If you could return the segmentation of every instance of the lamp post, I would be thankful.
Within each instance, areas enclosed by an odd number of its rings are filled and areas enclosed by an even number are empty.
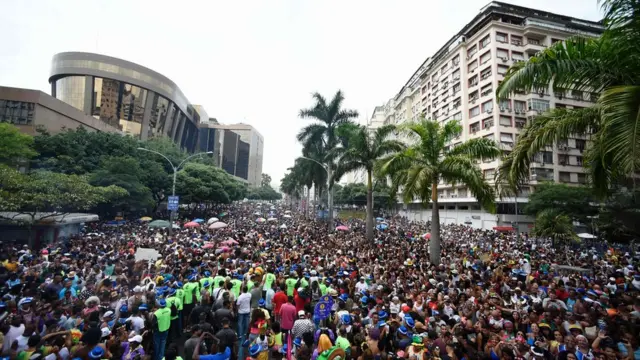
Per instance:
[[[320,165],[324,169],[327,174],[327,180],[328,202],[328,223],[329,232],[333,232],[334,228],[333,219],[333,190],[331,184],[332,170],[330,166],[323,164],[316,160],[305,156],[300,156],[299,159],[303,159],[311,161],[316,163]]]
[[[136,150],[144,151],[156,154],[164,158],[170,165],[173,170],[172,192],[172,196],[175,196],[175,192],[177,173],[184,163],[194,157],[209,154],[213,154],[213,151],[204,152],[198,153],[191,155],[186,158],[176,166],[173,163],[168,157],[161,153],[156,151],[140,147]],[[170,218],[169,236],[172,237],[173,233],[173,219],[175,211],[171,209]]]

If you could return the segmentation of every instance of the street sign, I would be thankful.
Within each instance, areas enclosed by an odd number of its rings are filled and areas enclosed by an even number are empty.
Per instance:
[[[179,196],[169,196],[168,198],[168,202],[167,209],[171,211],[177,211],[179,207]]]

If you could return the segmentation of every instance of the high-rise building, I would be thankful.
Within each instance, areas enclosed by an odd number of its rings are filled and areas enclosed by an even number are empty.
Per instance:
[[[127,134],[144,139],[156,136],[167,136],[182,148],[190,152],[194,152],[198,138],[198,127],[200,116],[175,83],[163,75],[140,65],[116,58],[98,54],[78,52],[66,52],[57,54],[53,57],[50,78],[52,96],[101,121]]]
[[[551,108],[577,108],[590,106],[596,99],[596,95],[588,92],[565,89],[554,92],[551,87],[539,88],[527,93],[518,93],[508,99],[497,101],[495,91],[510,66],[516,62],[525,61],[549,45],[575,35],[599,36],[604,28],[600,23],[499,2],[491,2],[480,10],[479,14],[432,56],[426,60],[393,98],[383,105],[385,124],[398,124],[423,117],[444,123],[451,120],[459,120],[464,130],[449,145],[454,146],[468,139],[482,137],[493,139],[508,153],[517,141],[519,131],[537,115]],[[498,199],[498,215],[485,213],[468,189],[460,184],[454,186],[442,183],[438,191],[441,221],[445,223],[465,223],[480,228],[490,228],[501,225],[511,225],[517,221],[521,231],[526,231],[528,220],[516,214],[516,207],[522,208],[530,192],[542,181],[580,184],[586,182],[582,164],[586,140],[584,136],[577,135],[566,142],[555,144],[534,156],[529,183],[515,199]],[[431,211],[419,204],[402,205],[401,213],[413,219],[429,220]],[[492,182],[501,159],[486,159],[478,164],[488,181]]]
[[[261,134],[250,125],[244,124],[219,124],[214,118],[209,121],[200,123],[199,136],[199,143],[198,147],[199,151],[214,151],[214,157],[220,166],[228,173],[242,179],[253,186],[260,186],[261,182],[264,140]]]

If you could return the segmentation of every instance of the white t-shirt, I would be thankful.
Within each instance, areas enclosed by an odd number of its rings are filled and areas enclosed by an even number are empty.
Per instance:
[[[242,293],[238,298],[236,302],[236,303],[238,307],[238,314],[249,314],[251,310],[250,304],[251,302],[251,295],[248,293]]]
[[[18,337],[24,333],[25,327],[23,323],[19,327],[11,326],[7,333],[4,337],[3,350],[4,353],[8,353],[13,343]]]
[[[142,331],[145,327],[144,325],[144,321],[141,317],[137,316],[131,316],[125,321],[131,321],[131,325],[136,334],[137,335],[141,335]]]
[[[367,289],[368,288],[368,284],[367,286],[366,282],[357,282],[355,286],[357,291],[360,292]]]
[[[16,340],[18,344],[17,350],[16,353],[20,353],[19,352],[27,349],[28,345],[27,345],[29,337],[30,336],[24,336],[24,334],[22,335],[20,335]]]

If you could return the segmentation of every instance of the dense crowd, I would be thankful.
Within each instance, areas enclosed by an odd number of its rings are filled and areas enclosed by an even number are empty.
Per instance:
[[[87,224],[84,234],[37,250],[4,243],[0,275],[3,287],[0,308],[2,359],[32,360],[103,359],[142,360],[294,359],[304,360],[357,359],[457,359],[640,359],[640,276],[636,254],[630,249],[558,245],[553,249],[547,241],[458,225],[442,226],[442,262],[437,265],[429,263],[427,225],[396,217],[382,220],[388,225],[384,231],[376,230],[374,243],[365,239],[363,222],[355,220],[342,224],[350,229],[329,233],[325,222],[315,221],[283,206],[234,204],[196,220],[198,226],[176,229],[170,237],[167,229],[150,227],[146,220],[115,225]],[[149,260],[154,250],[160,255]],[[209,226],[224,221],[214,229]]]

